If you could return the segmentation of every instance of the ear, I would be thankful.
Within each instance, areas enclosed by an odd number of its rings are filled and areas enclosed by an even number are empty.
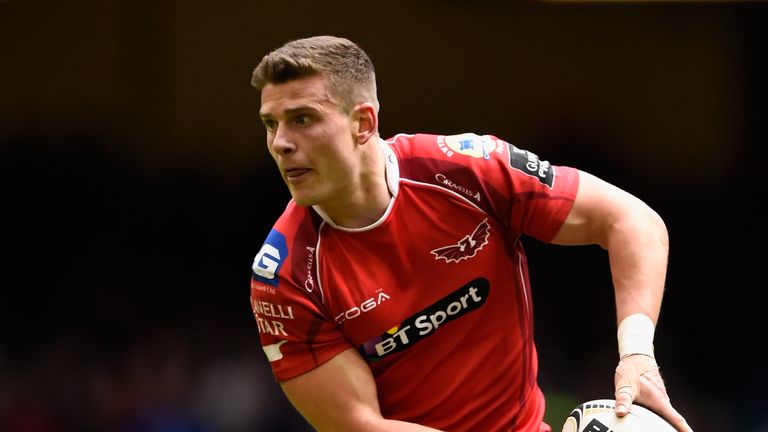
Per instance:
[[[352,114],[354,125],[353,135],[356,143],[359,144],[364,144],[377,134],[378,130],[378,115],[373,104],[369,103],[361,103],[354,108]]]

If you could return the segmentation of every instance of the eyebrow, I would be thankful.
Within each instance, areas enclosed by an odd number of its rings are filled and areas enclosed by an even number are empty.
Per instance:
[[[311,111],[312,112],[320,112],[317,108],[307,105],[303,105],[298,107],[286,109],[282,112],[288,116],[294,115],[299,113]],[[271,117],[273,116],[267,113],[260,112],[260,117],[265,118]]]

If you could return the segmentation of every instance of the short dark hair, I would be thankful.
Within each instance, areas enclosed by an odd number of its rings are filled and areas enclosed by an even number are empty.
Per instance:
[[[327,78],[328,86],[332,96],[336,98],[342,110],[349,112],[358,103],[371,102],[378,109],[378,104],[375,73],[372,62],[366,53],[356,44],[347,39],[333,36],[316,36],[291,41],[267,54],[255,69],[251,81],[253,87],[260,89],[271,83],[278,84],[315,75],[321,75]]]

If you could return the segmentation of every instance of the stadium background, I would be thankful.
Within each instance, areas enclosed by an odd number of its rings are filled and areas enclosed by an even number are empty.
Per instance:
[[[356,40],[373,57],[379,79],[382,136],[398,132],[485,133],[498,135],[556,164],[575,165],[628,189],[652,205],[666,219],[672,237],[668,289],[658,331],[656,350],[674,402],[698,431],[766,431],[765,393],[768,377],[758,347],[764,343],[761,213],[757,210],[764,193],[758,174],[766,135],[766,4],[705,2],[609,4],[436,0],[369,2],[76,0],[70,1],[0,0],[0,178],[3,252],[0,306],[0,431],[297,431],[308,430],[272,381],[247,300],[252,257],[289,197],[265,150],[263,129],[257,119],[258,95],[249,86],[250,73],[263,54],[291,38],[331,33]],[[529,242],[543,388],[550,399],[549,418],[557,430],[569,409],[581,400],[610,396],[615,355],[612,300],[605,254],[597,248],[560,248]]]

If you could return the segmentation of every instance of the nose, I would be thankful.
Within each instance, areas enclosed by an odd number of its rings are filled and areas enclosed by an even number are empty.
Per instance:
[[[283,155],[287,155],[293,153],[295,150],[295,145],[293,140],[286,128],[278,125],[276,129],[273,134],[272,141],[270,146],[273,153]]]

